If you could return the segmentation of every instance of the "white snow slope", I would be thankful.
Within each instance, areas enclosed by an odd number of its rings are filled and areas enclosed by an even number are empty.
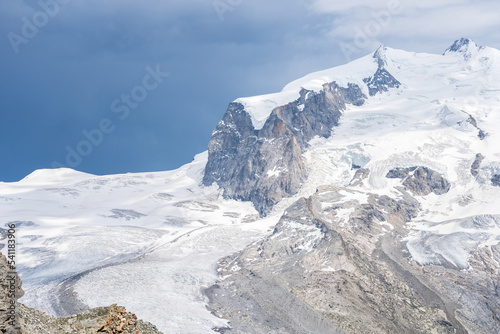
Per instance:
[[[55,314],[59,310],[57,300],[62,281],[77,274],[86,273],[77,281],[73,290],[81,301],[91,307],[117,303],[156,325],[166,333],[212,333],[211,328],[225,323],[206,310],[202,290],[217,280],[216,261],[265,236],[278,220],[285,208],[297,198],[311,195],[319,185],[348,186],[355,172],[353,164],[371,169],[370,177],[357,187],[359,191],[399,196],[394,187],[400,186],[401,180],[384,178],[388,171],[396,167],[426,166],[440,173],[453,184],[448,194],[420,196],[422,210],[418,218],[409,225],[408,249],[419,264],[438,263],[443,257],[460,268],[467,269],[467,259],[472,249],[500,243],[500,187],[492,186],[491,177],[500,173],[500,50],[480,48],[471,41],[456,51],[449,51],[442,55],[419,54],[382,47],[376,52],[385,63],[385,68],[401,83],[401,87],[371,97],[360,107],[349,106],[342,117],[340,125],[329,139],[314,139],[304,156],[309,170],[309,179],[298,196],[281,201],[267,218],[260,220],[250,203],[223,200],[217,188],[200,186],[207,153],[199,154],[193,162],[175,171],[107,176],[95,176],[65,169],[36,171],[18,183],[0,183],[0,210],[2,223],[17,221],[18,263],[26,294],[20,301]],[[362,79],[374,75],[378,60],[369,55],[346,65],[309,75],[286,86],[281,93],[238,99],[250,113],[256,129],[262,126],[274,107],[293,101],[298,97],[300,88],[319,90],[322,84],[334,81],[345,87],[349,82],[358,83],[368,97],[368,89]],[[477,153],[486,156],[476,177],[472,176],[470,169]],[[478,137],[478,129],[467,121],[471,115],[487,135],[482,141]]]

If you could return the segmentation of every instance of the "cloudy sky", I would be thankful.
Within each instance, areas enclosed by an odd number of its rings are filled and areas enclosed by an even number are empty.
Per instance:
[[[2,0],[0,7],[0,181],[17,181],[36,169],[64,166],[95,174],[169,170],[190,162],[195,154],[205,151],[212,131],[222,116],[229,102],[237,98],[279,91],[285,84],[310,72],[336,66],[367,54],[382,44],[411,51],[441,53],[459,37],[470,37],[478,44],[500,48],[500,2],[493,0],[382,0],[336,1],[324,0],[158,0]]]

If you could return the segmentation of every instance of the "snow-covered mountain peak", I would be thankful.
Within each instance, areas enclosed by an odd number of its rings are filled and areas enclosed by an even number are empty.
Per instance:
[[[444,55],[452,53],[459,54],[467,61],[477,55],[480,51],[484,49],[484,46],[479,46],[472,40],[468,38],[462,38],[457,40],[445,51]]]
[[[82,172],[81,172],[68,168],[60,168],[56,169],[42,169],[36,170],[31,173],[18,182],[22,185],[30,185],[35,186],[44,185],[48,185],[56,183],[63,183],[64,181],[68,181],[75,182],[76,180],[88,178],[92,177],[94,175]]]
[[[477,48],[479,48],[475,42],[468,38],[462,38],[460,39],[455,41],[446,51],[447,52],[465,52],[469,50],[469,48],[479,49]]]

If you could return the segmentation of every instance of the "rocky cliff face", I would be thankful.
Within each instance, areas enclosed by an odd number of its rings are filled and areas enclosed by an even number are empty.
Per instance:
[[[222,120],[213,132],[208,148],[209,156],[203,180],[204,185],[218,184],[226,198],[251,201],[263,217],[283,198],[296,194],[308,175],[304,165],[302,155],[308,146],[308,142],[316,136],[328,138],[338,124],[343,112],[349,104],[357,106],[363,105],[367,98],[358,84],[349,83],[343,88],[336,81],[324,84],[321,91],[301,89],[297,100],[273,109],[262,128],[256,130],[250,115],[243,104],[236,102],[230,104]],[[379,65],[374,74],[362,80],[370,96],[389,91],[389,89],[399,88],[401,84],[386,68],[386,47],[381,47],[373,55],[373,62]]]
[[[302,89],[300,93],[300,98],[288,104],[274,109],[261,130],[255,130],[250,116],[241,103],[231,103],[225,115],[213,133],[209,145],[209,157],[203,180],[204,185],[216,183],[224,190],[224,197],[251,201],[262,215],[266,215],[273,206],[283,198],[297,193],[307,176],[303,161],[302,154],[311,139],[316,136],[329,137],[333,129],[338,123],[342,112],[347,104],[362,105],[366,97],[358,85],[350,84],[344,88],[334,82],[324,85],[321,93]]]
[[[475,333],[495,333],[500,332],[498,287],[500,252],[499,246],[479,248],[471,253],[467,271],[447,261],[430,264],[419,263],[410,258],[406,243],[408,231],[405,227],[419,212],[420,204],[410,193],[416,189],[418,195],[427,187],[435,194],[443,193],[448,181],[431,169],[420,167],[392,170],[389,176],[408,177],[409,171],[423,171],[414,175],[412,185],[425,183],[426,187],[409,188],[409,193],[399,187],[394,197],[332,186],[319,187],[313,196],[301,199],[287,209],[271,236],[262,241],[249,246],[241,252],[221,261],[219,270],[221,281],[206,291],[213,312],[218,316],[229,320],[230,328],[219,328],[222,333]],[[463,223],[471,229],[480,226],[495,226],[494,219],[473,219]],[[445,244],[433,238],[429,244],[446,250]]]
[[[21,280],[15,271],[10,268],[4,255],[0,254],[0,333],[15,334],[65,334],[69,333],[82,334],[104,333],[141,334],[161,334],[154,325],[137,319],[135,315],[126,311],[124,307],[115,305],[96,308],[74,315],[66,317],[55,317],[43,312],[25,306],[17,301],[23,294]]]

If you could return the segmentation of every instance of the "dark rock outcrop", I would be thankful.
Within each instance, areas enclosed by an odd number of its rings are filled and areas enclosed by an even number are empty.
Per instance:
[[[451,46],[443,53],[446,54],[452,52],[459,54],[461,54],[466,61],[470,59],[471,57],[472,50],[480,50],[484,48],[483,46],[478,46],[475,42],[468,38],[462,38],[460,39],[455,41],[452,46]]]
[[[475,44],[473,41],[468,38],[460,38],[460,39],[455,41],[445,52],[458,52],[468,48],[471,44]]]
[[[283,198],[297,193],[307,176],[302,156],[303,151],[307,148],[308,142],[315,136],[327,137],[331,135],[333,127],[338,125],[339,119],[347,104],[363,105],[365,97],[358,85],[350,84],[345,89],[334,82],[324,85],[321,93],[302,89],[299,99],[286,105],[274,108],[261,130],[256,130],[249,115],[242,104],[233,102],[213,133],[208,147],[209,155],[203,180],[204,185],[218,184],[223,190],[223,197],[251,201],[262,216],[266,215],[274,205]]]
[[[369,89],[370,96],[373,96],[381,92],[387,92],[391,88],[398,88],[402,84],[383,67],[379,67],[373,77],[366,78],[363,80],[367,85]]]
[[[494,175],[493,176],[491,180],[492,184],[492,185],[500,187],[500,174],[496,174]]]
[[[485,132],[480,128],[479,127],[476,119],[471,115],[462,110],[462,112],[463,112],[469,116],[470,117],[466,120],[464,121],[470,124],[479,131],[477,135],[480,140],[484,140],[488,134]],[[458,122],[459,126],[460,125],[464,122]]]
[[[370,171],[368,168],[362,168],[358,169],[350,182],[349,186],[361,186],[363,185],[363,181],[369,177]]]
[[[397,168],[390,170],[386,176],[388,178],[396,178],[403,179],[402,184],[405,187],[416,195],[426,196],[432,193],[439,195],[445,194],[450,190],[451,186],[450,182],[447,180],[437,172],[429,168],[421,166],[416,167],[404,168]]]
[[[408,178],[409,173],[414,171],[418,168],[417,167],[401,168],[398,167],[389,171],[386,175],[386,178],[394,178],[405,179],[407,176]]]
[[[377,49],[373,55],[373,58],[378,62],[378,68],[376,72],[372,77],[366,78],[363,80],[367,86],[369,90],[369,95],[372,96],[376,95],[377,93],[386,92],[391,88],[399,88],[401,84],[392,74],[387,71],[385,67],[387,64],[387,62],[385,54],[387,49],[385,46],[382,46]]]
[[[475,177],[478,175],[480,166],[485,157],[480,153],[479,152],[476,156],[474,161],[472,165],[471,166],[471,174]]]

